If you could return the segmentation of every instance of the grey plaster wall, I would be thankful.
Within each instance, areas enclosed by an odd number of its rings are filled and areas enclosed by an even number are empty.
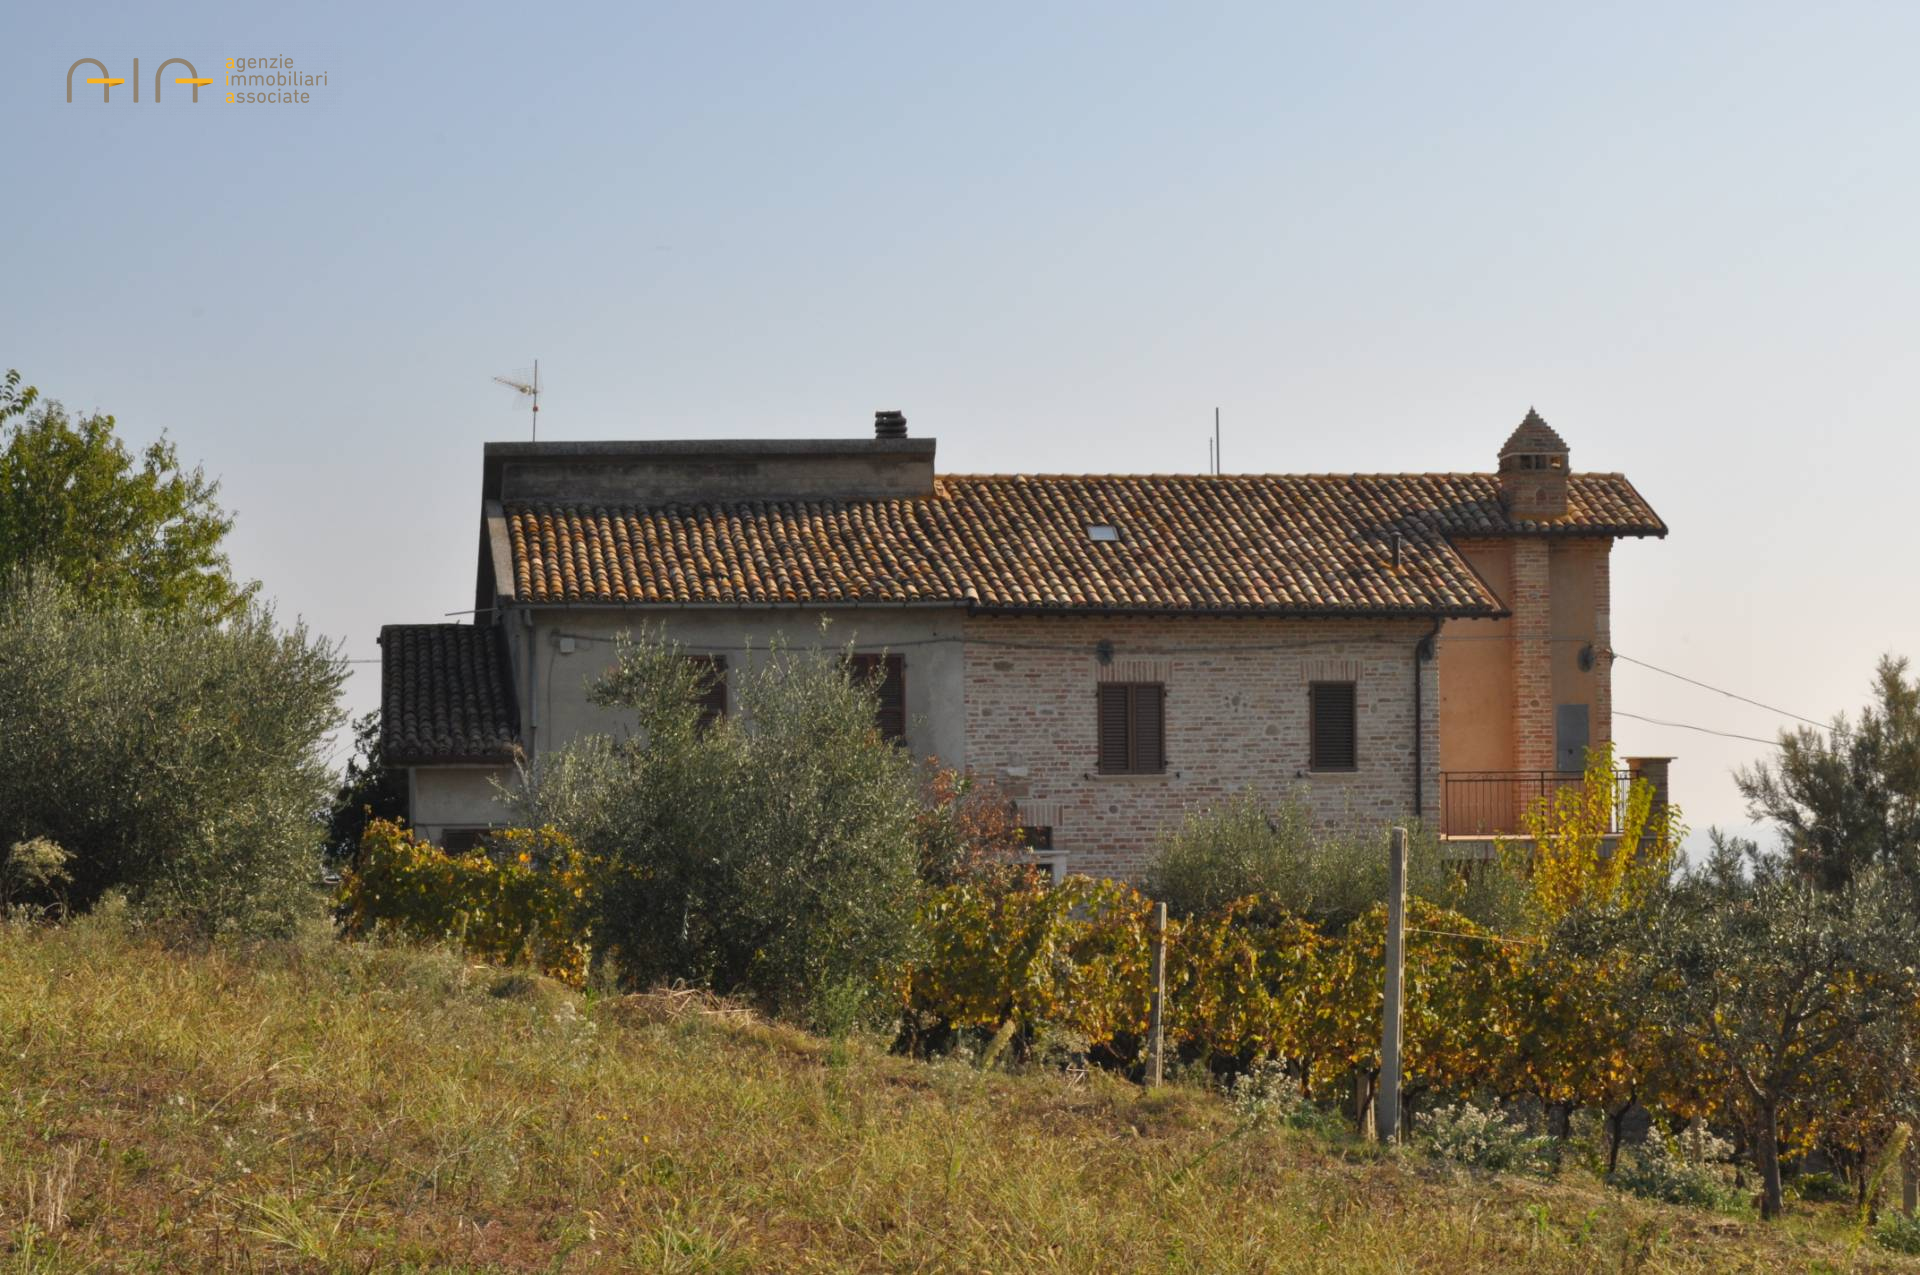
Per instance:
[[[621,736],[631,725],[620,713],[591,705],[587,687],[611,666],[617,634],[651,626],[693,653],[725,655],[731,668],[759,659],[777,639],[792,649],[836,654],[851,643],[860,652],[898,654],[904,659],[908,720],[908,746],[916,759],[933,755],[950,765],[964,765],[966,740],[962,615],[958,608],[889,608],[738,610],[729,608],[648,610],[527,608],[508,613],[524,741],[535,758],[588,732]],[[528,700],[528,668],[532,671],[531,705]]]

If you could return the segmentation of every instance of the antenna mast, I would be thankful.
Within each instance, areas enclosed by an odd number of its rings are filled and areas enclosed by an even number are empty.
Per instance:
[[[531,399],[532,427],[532,439],[537,442],[537,435],[540,387],[538,363],[535,359],[531,379],[526,381],[508,377],[496,376],[492,378],[495,382],[512,389],[522,396]]]

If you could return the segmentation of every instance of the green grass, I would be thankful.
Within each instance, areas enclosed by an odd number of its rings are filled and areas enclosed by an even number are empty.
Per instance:
[[[648,997],[584,997],[530,976],[471,966],[451,954],[341,945],[321,937],[239,953],[178,953],[129,935],[107,920],[61,929],[0,928],[0,1208],[0,1270],[1054,1271],[1635,1271],[1920,1270],[1920,1263],[1854,1242],[1841,1207],[1804,1205],[1780,1228],[1643,1202],[1580,1178],[1552,1183],[1446,1174],[1418,1158],[1288,1131],[1244,1133],[1217,1097],[1178,1085],[1148,1095],[1110,1077],[1008,1076],[901,1060],[857,1039],[844,1049],[786,1028]]]

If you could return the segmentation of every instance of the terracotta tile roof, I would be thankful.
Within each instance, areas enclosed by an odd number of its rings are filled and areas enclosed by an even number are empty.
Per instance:
[[[511,506],[505,510],[516,596],[526,601],[637,604],[943,603],[989,609],[1209,611],[1274,614],[1492,614],[1502,606],[1447,541],[1449,536],[1540,534],[1606,536],[1665,535],[1665,526],[1623,476],[1574,474],[1568,514],[1547,522],[1514,520],[1502,508],[1494,474],[1290,476],[941,476],[930,497],[834,500],[763,500],[647,507]],[[1098,523],[1118,528],[1118,541],[1094,542],[1087,530]],[[1402,567],[1391,565],[1394,533],[1402,536]]]
[[[511,687],[504,641],[493,625],[387,625],[381,630],[382,664],[382,744],[384,759],[390,764],[508,761],[516,755],[518,743],[515,700]]]

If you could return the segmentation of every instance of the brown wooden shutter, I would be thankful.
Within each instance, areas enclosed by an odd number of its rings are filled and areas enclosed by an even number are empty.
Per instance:
[[[1138,684],[1133,687],[1133,770],[1144,773],[1156,773],[1164,770],[1164,687],[1159,684]]]
[[[1357,730],[1355,684],[1350,682],[1317,682],[1309,685],[1310,739],[1310,768],[1316,770],[1352,770],[1357,768]]]
[[[686,658],[696,666],[701,676],[700,719],[703,725],[710,724],[726,714],[727,708],[726,670],[727,662],[725,656],[709,655],[691,655]]]
[[[1098,746],[1098,769],[1103,773],[1157,773],[1165,770],[1164,727],[1164,687],[1157,683],[1106,683],[1097,688]]]
[[[1130,769],[1130,716],[1131,688],[1128,684],[1110,683],[1098,687],[1098,769],[1105,773],[1124,773]]]

